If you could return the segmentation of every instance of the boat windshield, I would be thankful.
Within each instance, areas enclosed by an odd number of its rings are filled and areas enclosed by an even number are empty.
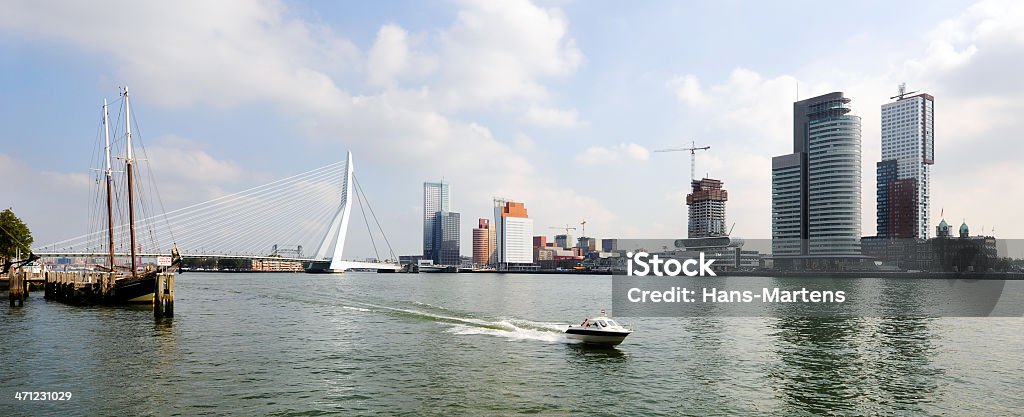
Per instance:
[[[608,325],[611,326],[618,326],[618,324],[612,320],[607,320]]]

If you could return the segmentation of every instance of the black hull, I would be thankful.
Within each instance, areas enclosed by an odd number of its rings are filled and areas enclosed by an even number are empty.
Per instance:
[[[591,330],[575,328],[570,328],[565,331],[566,334],[569,334],[591,336],[625,337],[632,333],[628,331],[622,332],[611,331],[595,330]]]
[[[153,302],[153,298],[156,288],[156,275],[148,277],[144,277],[136,279],[124,279],[116,281],[113,294],[107,302],[110,304],[145,304]]]

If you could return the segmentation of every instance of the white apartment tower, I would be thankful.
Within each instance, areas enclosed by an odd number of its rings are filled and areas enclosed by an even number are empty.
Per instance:
[[[494,199],[496,234],[495,251],[496,265],[499,270],[511,270],[529,267],[533,265],[533,253],[532,240],[534,229],[533,220],[529,218],[524,204],[520,202],[515,202],[502,199]]]
[[[929,238],[930,166],[934,164],[934,96],[922,93],[906,96],[904,85],[900,85],[899,95],[895,96],[896,101],[881,106],[881,161],[878,165],[877,220],[877,235],[881,237],[924,239]]]

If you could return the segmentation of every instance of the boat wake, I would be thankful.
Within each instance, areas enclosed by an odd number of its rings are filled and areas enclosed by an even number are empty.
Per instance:
[[[538,322],[527,320],[511,318],[489,319],[476,317],[470,314],[464,314],[439,306],[416,302],[414,308],[399,308],[365,303],[361,303],[365,308],[360,308],[361,311],[371,311],[409,318],[430,321],[449,325],[447,333],[458,335],[483,335],[496,336],[514,340],[532,340],[553,343],[562,343],[571,344],[579,341],[565,337],[564,330],[567,325],[560,323]]]
[[[567,338],[562,331],[562,326],[553,324],[537,323],[542,329],[536,328],[522,327],[508,320],[503,320],[484,327],[457,324],[452,326],[447,332],[458,335],[481,335],[496,336],[514,340],[531,340],[555,343],[574,344],[580,341]]]

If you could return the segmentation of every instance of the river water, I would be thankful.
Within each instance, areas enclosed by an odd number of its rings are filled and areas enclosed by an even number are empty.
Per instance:
[[[187,273],[177,278],[175,318],[155,321],[149,308],[79,308],[46,301],[35,291],[24,308],[0,307],[0,411],[4,415],[503,415],[515,414],[642,415],[1024,415],[1024,318],[620,318],[638,330],[616,349],[594,348],[572,343],[559,333],[566,326],[611,305],[611,277],[473,274],[348,274],[344,275]],[[71,391],[69,401],[19,401],[14,398],[18,391]]]

